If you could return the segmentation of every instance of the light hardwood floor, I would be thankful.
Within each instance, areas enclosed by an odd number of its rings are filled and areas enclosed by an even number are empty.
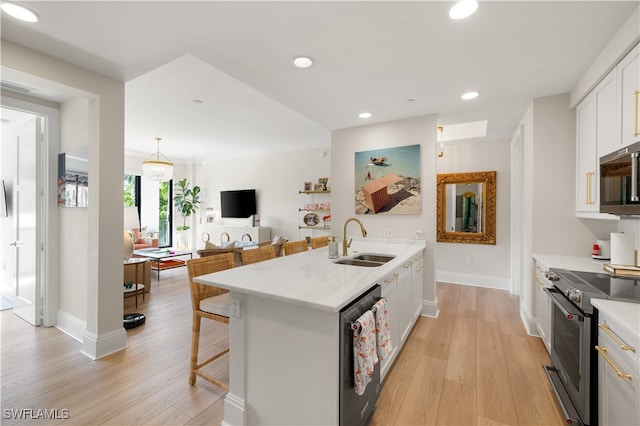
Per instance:
[[[191,312],[185,267],[164,272],[159,285],[154,277],[152,290],[136,311],[146,313],[146,325],[127,331],[129,348],[94,362],[80,353],[81,344],[54,328],[32,327],[7,311],[1,311],[1,376],[2,424],[127,425],[218,425],[223,417],[223,391],[200,379],[194,387],[188,386],[188,374],[191,322]],[[563,420],[541,366],[549,358],[539,339],[526,335],[518,314],[517,299],[506,292],[438,283],[438,295],[441,313],[438,319],[421,317],[385,382],[371,425],[448,424],[562,424]],[[209,351],[227,342],[226,326],[210,321],[203,321],[201,351]],[[69,419],[42,419],[36,420],[7,418],[7,409],[57,409],[60,418],[68,409]],[[210,371],[228,381],[228,360],[224,357],[210,366]],[[134,312],[133,297],[125,300],[125,312]]]

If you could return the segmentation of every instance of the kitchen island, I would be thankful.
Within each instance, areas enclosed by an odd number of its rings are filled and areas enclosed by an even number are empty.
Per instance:
[[[382,266],[370,267],[335,264],[328,256],[328,248],[323,248],[199,277],[196,282],[230,289],[231,313],[229,336],[230,353],[229,362],[230,389],[225,399],[224,424],[232,425],[259,424],[321,424],[325,425],[338,424],[339,412],[339,311],[369,289],[408,265],[414,259],[422,256],[425,246],[424,240],[363,239],[354,240],[348,254],[376,253],[396,256],[392,260]]]

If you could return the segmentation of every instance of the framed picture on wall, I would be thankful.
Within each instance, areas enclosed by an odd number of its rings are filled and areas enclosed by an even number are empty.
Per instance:
[[[320,186],[321,184],[321,189],[318,190],[327,191],[328,189],[328,177],[322,177],[324,178],[319,178],[318,183]]]
[[[419,214],[421,210],[421,191],[420,144],[365,151],[355,152],[355,214]]]

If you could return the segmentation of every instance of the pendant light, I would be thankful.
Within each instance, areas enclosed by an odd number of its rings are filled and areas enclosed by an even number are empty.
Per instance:
[[[159,143],[162,138],[155,138],[157,142],[157,152],[153,154],[143,161],[142,165],[143,169],[143,176],[147,179],[153,181],[168,181],[172,179],[173,175],[173,164],[166,156],[159,152]]]

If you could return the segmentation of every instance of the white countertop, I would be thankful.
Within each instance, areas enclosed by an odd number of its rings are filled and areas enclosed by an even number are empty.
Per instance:
[[[278,258],[198,277],[193,281],[228,289],[233,292],[247,293],[273,299],[299,304],[317,309],[337,312],[355,298],[371,287],[394,270],[423,251],[426,247],[425,240],[402,240],[367,238],[353,240],[348,257],[364,253],[371,253],[395,255],[394,259],[379,267],[368,267],[334,264],[335,259],[329,259],[327,247]]]
[[[598,299],[592,298],[591,302],[598,310],[606,312],[609,316],[613,318],[618,325],[626,329],[630,333],[638,339],[640,339],[640,304],[617,301],[602,299]]]
[[[610,263],[610,260],[600,260],[594,259],[588,256],[571,256],[561,255],[539,254],[536,253],[532,255],[536,260],[544,266],[544,269],[553,268],[563,269],[575,271],[592,272],[598,273],[603,271],[603,264]]]

